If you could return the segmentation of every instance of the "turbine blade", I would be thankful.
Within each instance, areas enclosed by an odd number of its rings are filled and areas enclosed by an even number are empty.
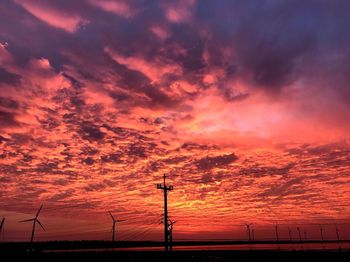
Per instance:
[[[127,220],[116,220],[114,221],[119,222],[125,221]]]
[[[34,221],[35,219],[34,217],[33,219],[29,219],[20,221],[18,222],[25,222]]]
[[[45,229],[38,219],[36,221],[41,227],[45,232],[46,230]]]
[[[38,217],[41,210],[43,206],[43,204],[42,204],[37,212],[36,217],[37,218]]]
[[[115,221],[115,219],[110,211],[108,211],[113,221]]]

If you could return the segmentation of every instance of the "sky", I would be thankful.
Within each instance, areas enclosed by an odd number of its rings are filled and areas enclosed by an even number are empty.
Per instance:
[[[300,226],[312,238],[320,238],[318,224],[324,224],[326,238],[335,238],[335,228],[337,223],[342,238],[350,238],[350,77],[350,1],[296,0],[179,0],[175,1],[113,0],[1,0],[0,7],[0,217],[6,217],[5,231],[1,239],[7,241],[28,241],[32,224],[17,221],[33,218],[40,205],[44,205],[39,217],[47,231],[37,228],[35,240],[110,239],[112,221],[107,211],[126,221],[118,223],[116,238],[120,240],[162,240],[161,215],[163,211],[163,193],[154,186],[161,182],[163,174],[167,174],[167,182],[175,188],[168,196],[170,217],[178,222],[174,225],[174,239],[246,239],[245,224],[253,223],[257,239],[274,237],[274,224],[279,224],[281,238],[288,236],[288,226],[292,231],[293,237],[297,238],[296,227]]]

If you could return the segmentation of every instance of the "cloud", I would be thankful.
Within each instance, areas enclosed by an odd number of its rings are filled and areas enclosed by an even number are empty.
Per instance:
[[[197,161],[196,161],[195,165],[196,165],[198,169],[203,170],[209,170],[213,168],[219,168],[224,167],[229,164],[233,162],[238,159],[236,155],[233,152],[232,154],[224,155],[220,156],[208,157],[203,158]]]
[[[76,14],[70,14],[67,10],[63,11],[58,10],[54,8],[44,1],[28,1],[16,0],[16,3],[20,5],[30,13],[42,21],[53,27],[61,29],[69,33],[73,33],[77,31],[80,27],[85,25],[89,22]]]
[[[0,109],[0,123],[2,128],[11,127],[16,127],[20,125],[20,124],[16,119],[16,117],[15,113],[8,112],[6,111],[1,111]]]
[[[129,18],[133,16],[138,12],[134,10],[128,5],[128,2],[120,1],[105,0],[99,1],[90,0],[89,3],[94,6],[98,7],[107,12],[111,12],[116,14],[124,18]]]
[[[10,109],[18,109],[19,107],[19,106],[18,102],[10,98],[2,97],[0,97],[0,107],[2,107]]]
[[[174,2],[168,1],[170,2],[165,2],[163,3],[163,7],[165,11],[165,16],[167,20],[173,23],[181,23],[188,22],[191,18],[192,14],[191,10],[194,5],[196,4],[196,0],[182,0],[180,1]]]
[[[173,74],[177,75],[182,73],[182,68],[175,64],[168,64],[164,61],[157,60],[153,61],[146,60],[145,58],[139,57],[126,57],[121,55],[107,47],[106,46],[105,52],[111,56],[113,60],[120,64],[128,67],[129,69],[141,72],[144,75],[152,82],[159,82],[164,75],[169,74]]]
[[[7,71],[6,69],[0,67],[0,83],[4,83],[10,85],[16,85],[18,84],[20,80],[20,76]]]

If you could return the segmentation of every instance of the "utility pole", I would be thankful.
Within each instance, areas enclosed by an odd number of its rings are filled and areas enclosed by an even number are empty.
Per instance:
[[[319,225],[320,229],[321,238],[322,242],[324,241],[323,230],[323,229],[322,225]]]
[[[173,186],[167,186],[166,183],[166,176],[164,173],[163,178],[163,184],[160,183],[156,185],[157,189],[159,189],[163,190],[164,196],[164,243],[165,251],[168,251],[169,249],[169,239],[170,235],[168,221],[168,217],[167,198],[167,192],[173,190]]]

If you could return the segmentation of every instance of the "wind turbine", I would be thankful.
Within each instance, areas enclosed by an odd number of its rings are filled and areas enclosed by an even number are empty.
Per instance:
[[[337,225],[335,225],[335,229],[338,243],[340,241],[339,230]]]
[[[45,230],[43,226],[40,222],[38,218],[40,212],[43,206],[42,204],[36,214],[35,218],[30,219],[21,221],[18,222],[26,222],[33,221],[33,225],[32,229],[31,240],[30,242],[33,242],[34,238],[34,235],[36,223],[38,223],[43,230],[45,231]]]
[[[251,233],[250,226],[253,224],[246,224],[248,236],[249,243],[251,240]]]
[[[300,227],[297,227],[297,229],[299,237],[299,241],[301,242],[302,240],[301,236]]]
[[[321,240],[324,241],[323,230],[324,232],[322,225],[319,225],[320,230]]]
[[[5,218],[4,216],[3,218],[0,225],[0,241],[1,239],[1,233],[3,235],[4,230],[4,226]]]
[[[292,242],[292,232],[290,228],[288,226],[288,230],[289,238],[290,242]]]
[[[115,239],[115,226],[117,222],[121,222],[126,220],[116,220],[110,211],[108,211],[113,221],[112,228],[112,240],[114,243]]]
[[[279,234],[278,229],[278,225],[276,222],[275,229],[276,239],[278,243],[279,241]]]

